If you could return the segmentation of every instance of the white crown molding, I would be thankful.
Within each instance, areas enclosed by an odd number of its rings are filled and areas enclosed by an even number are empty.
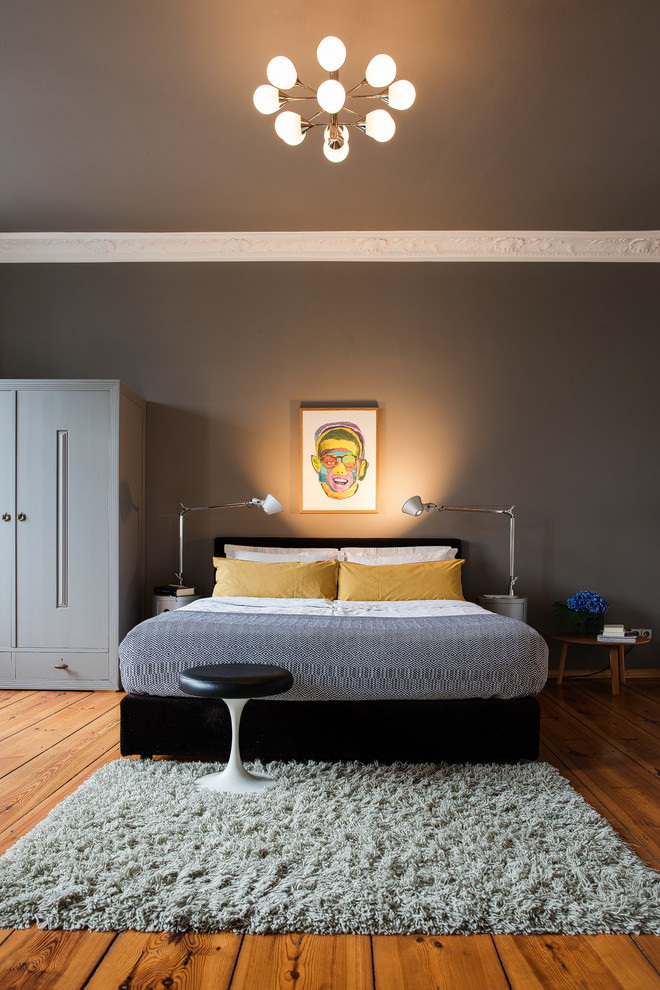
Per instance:
[[[0,235],[0,261],[18,263],[163,262],[335,261],[408,262],[552,261],[561,262],[660,262],[660,231],[504,231],[357,231],[239,232],[175,232],[155,233],[61,232],[43,233],[23,232]]]

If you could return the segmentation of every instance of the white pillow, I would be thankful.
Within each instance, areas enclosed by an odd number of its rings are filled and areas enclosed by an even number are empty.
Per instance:
[[[390,564],[424,562],[455,559],[457,554],[457,548],[446,546],[421,546],[383,547],[342,547],[343,557],[348,562],[367,564]]]
[[[423,554],[418,553],[410,555],[401,554],[393,556],[371,557],[365,557],[352,553],[348,550],[344,551],[343,559],[348,562],[369,566],[392,565],[410,564],[454,559],[456,552],[456,548],[445,548],[454,551],[448,555],[439,556],[437,553]]]
[[[311,562],[338,559],[340,552],[337,548],[313,548],[259,547],[232,545],[228,544],[224,546],[226,559],[248,560],[266,562]]]

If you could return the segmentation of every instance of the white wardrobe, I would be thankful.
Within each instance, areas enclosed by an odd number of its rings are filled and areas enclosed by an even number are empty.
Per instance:
[[[118,644],[128,630],[144,617],[144,526],[146,402],[117,380],[0,380],[0,688],[119,689]]]

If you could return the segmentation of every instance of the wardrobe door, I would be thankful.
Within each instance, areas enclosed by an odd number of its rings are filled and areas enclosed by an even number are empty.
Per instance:
[[[16,523],[17,583],[16,601],[17,648],[69,648],[102,649],[108,647],[108,623],[110,536],[110,398],[108,390],[19,390],[17,394]]]
[[[0,649],[12,647],[14,555],[14,463],[15,445],[14,422],[14,391],[2,390],[0,394]]]

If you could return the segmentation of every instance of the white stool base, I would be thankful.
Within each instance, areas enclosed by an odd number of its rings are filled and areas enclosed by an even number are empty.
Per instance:
[[[199,789],[204,789],[218,792],[239,793],[246,793],[260,791],[272,785],[276,781],[273,777],[262,774],[253,774],[241,766],[240,770],[232,766],[228,765],[226,769],[220,772],[205,775],[195,780],[195,786]]]
[[[240,718],[244,707],[249,699],[224,698],[230,712],[232,729],[232,744],[227,766],[223,771],[205,775],[195,780],[195,786],[200,789],[231,793],[245,793],[261,791],[275,783],[275,779],[269,775],[252,773],[245,769],[242,763],[239,746],[239,736]]]

